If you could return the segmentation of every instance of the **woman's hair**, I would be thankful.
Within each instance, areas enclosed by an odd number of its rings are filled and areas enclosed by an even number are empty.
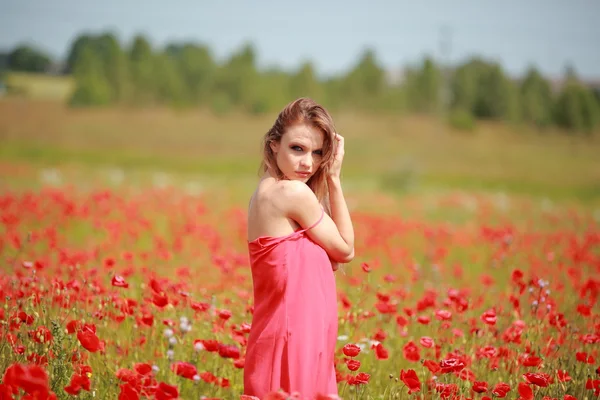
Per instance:
[[[288,104],[282,111],[281,111],[272,127],[265,135],[262,143],[264,155],[260,169],[262,173],[266,172],[270,167],[276,173],[279,179],[283,179],[283,174],[277,166],[276,158],[270,146],[270,142],[280,142],[282,137],[288,128],[297,124],[306,124],[319,130],[323,133],[322,161],[318,169],[309,180],[307,184],[315,194],[320,203],[324,206],[325,210],[329,213],[330,210],[328,198],[327,174],[333,161],[333,149],[335,129],[333,121],[330,115],[325,109],[310,98],[300,98]]]

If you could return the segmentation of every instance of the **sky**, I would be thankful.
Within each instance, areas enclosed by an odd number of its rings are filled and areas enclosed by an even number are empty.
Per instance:
[[[78,0],[0,0],[0,50],[7,51],[22,43],[33,44],[57,58],[64,58],[73,40],[78,34],[110,31],[115,33],[123,45],[129,45],[135,34],[144,34],[156,48],[173,41],[192,41],[208,45],[217,59],[223,60],[246,43],[254,44],[260,66],[278,66],[291,71],[305,61],[311,61],[320,75],[344,73],[357,62],[360,55],[367,48],[373,49],[381,65],[388,70],[397,70],[420,61],[424,55],[430,55],[449,64],[455,64],[475,55],[499,61],[508,73],[514,76],[522,75],[532,64],[548,76],[561,77],[567,65],[572,65],[582,78],[600,79],[600,0],[385,0],[305,0],[301,1],[269,0],[180,0],[164,1],[106,0],[100,1]],[[447,52],[441,52],[441,40],[447,43]]]

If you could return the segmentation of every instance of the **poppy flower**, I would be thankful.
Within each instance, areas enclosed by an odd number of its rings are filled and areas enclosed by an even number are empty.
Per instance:
[[[103,351],[105,346],[103,342],[97,337],[95,333],[88,329],[83,329],[77,332],[77,337],[81,345],[87,350],[93,353],[99,351]]]
[[[521,397],[520,398],[524,400],[533,400],[534,398],[533,391],[529,385],[523,382],[520,382],[518,386],[518,392]]]
[[[511,389],[509,385],[503,382],[499,382],[501,383],[496,384],[492,392],[494,395],[500,398],[505,398],[508,393]]]
[[[130,286],[129,285],[122,276],[118,275],[114,275],[111,281],[112,286],[124,288],[128,288]]]
[[[175,386],[164,383],[165,382],[160,382],[156,391],[155,396],[156,400],[166,400],[177,399],[179,395],[178,388]]]
[[[472,386],[472,390],[477,393],[483,393],[487,392],[488,388],[488,383],[484,381],[475,381]]]
[[[190,363],[184,362],[176,362],[171,365],[171,371],[175,372],[175,374],[184,378],[188,379],[193,380],[195,375],[198,373],[196,366]]]
[[[361,372],[362,373],[359,373],[355,376],[350,376],[348,379],[348,384],[353,385],[359,385],[366,384],[369,382],[370,376],[369,374]]]
[[[551,378],[546,374],[542,373],[525,373],[523,376],[528,383],[534,384],[537,386],[543,387],[547,387],[549,385],[550,381]]]
[[[384,347],[382,343],[378,343],[375,347],[375,351],[376,357],[378,360],[385,360],[389,358],[389,354],[388,350]]]
[[[408,361],[419,361],[420,359],[420,354],[419,349],[415,344],[414,342],[410,341],[404,346],[403,350],[404,356]]]
[[[342,350],[344,355],[348,357],[355,357],[359,354],[361,350],[360,347],[354,344],[349,343],[344,346]]]
[[[352,371],[357,371],[360,367],[361,364],[360,361],[353,359],[348,359],[347,361],[346,359],[346,364],[349,370]]]
[[[84,375],[78,374],[73,374],[69,385],[64,387],[65,392],[71,395],[76,396],[80,393],[81,390],[90,391],[91,384],[89,377]]]
[[[221,357],[226,358],[238,359],[240,356],[240,351],[238,347],[234,345],[228,345],[220,344],[219,347],[218,352]]]
[[[426,348],[431,348],[434,346],[434,342],[432,338],[425,336],[424,336],[420,338],[420,341],[419,341],[422,346]]]
[[[408,393],[411,394],[420,391],[421,385],[418,377],[416,373],[413,369],[406,370],[408,371],[401,370],[400,375],[400,380],[408,387],[409,391]]]
[[[497,320],[497,318],[496,313],[494,309],[490,309],[486,311],[481,315],[481,320],[488,325],[495,325]]]
[[[118,400],[139,400],[140,396],[133,386],[128,383],[127,383],[120,385],[120,391],[119,395]]]

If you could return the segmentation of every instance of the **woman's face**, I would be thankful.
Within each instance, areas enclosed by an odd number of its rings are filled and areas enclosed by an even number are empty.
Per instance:
[[[271,148],[276,156],[277,165],[287,180],[299,180],[306,183],[318,170],[321,165],[322,159],[324,134],[316,128],[305,124],[297,124],[288,128],[283,135],[280,142],[271,142]]]

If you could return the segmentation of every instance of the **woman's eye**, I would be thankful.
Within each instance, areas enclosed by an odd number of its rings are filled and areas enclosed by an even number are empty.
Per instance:
[[[296,151],[302,151],[302,148],[299,146],[293,146],[292,149]]]
[[[315,151],[314,153],[319,156],[322,156],[322,151],[318,150],[320,151]]]

